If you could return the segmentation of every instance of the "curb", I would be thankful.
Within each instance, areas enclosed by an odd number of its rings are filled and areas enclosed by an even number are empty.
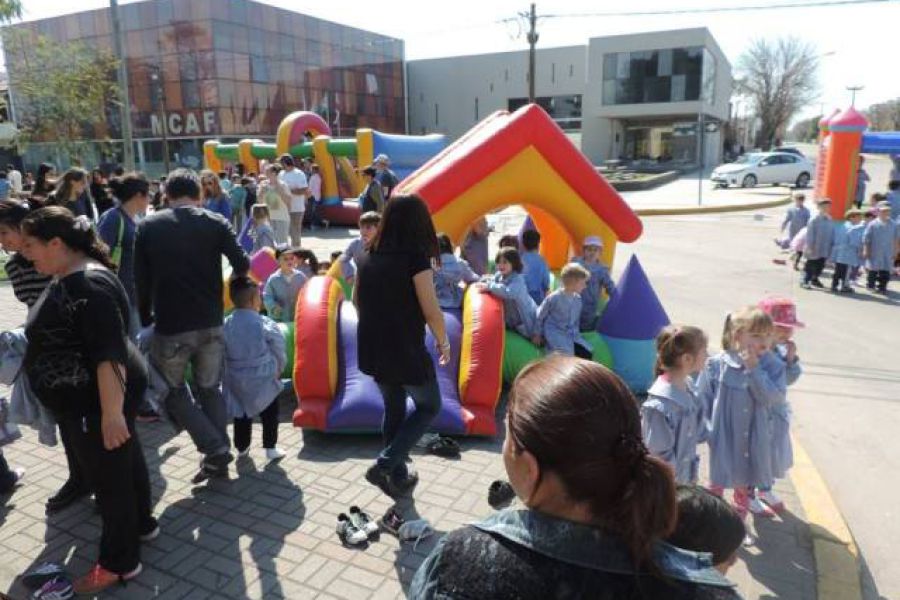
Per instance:
[[[859,551],[848,526],[829,491],[825,482],[806,451],[796,437],[791,435],[795,463],[789,475],[806,516],[810,531],[816,568],[817,596],[818,600],[862,600],[861,571]]]
[[[681,208],[677,207],[665,208],[655,208],[633,209],[633,212],[639,216],[659,216],[682,215],[723,213],[732,212],[737,212],[771,208],[785,205],[791,202],[791,196],[774,200],[736,205],[707,206],[689,207]]]

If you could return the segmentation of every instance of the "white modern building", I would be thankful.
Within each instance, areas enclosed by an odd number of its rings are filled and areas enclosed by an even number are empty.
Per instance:
[[[722,135],[719,125],[728,121],[733,82],[729,63],[708,29],[700,28],[591,38],[586,45],[537,50],[535,85],[536,99],[571,137],[580,139],[582,151],[596,164],[612,159],[644,159],[695,163],[699,157],[697,126],[702,121],[706,133],[703,140],[705,165],[714,164],[722,157]],[[407,62],[409,133],[436,131],[457,137],[494,110],[514,110],[527,101],[528,77],[528,52],[520,51],[413,61]]]

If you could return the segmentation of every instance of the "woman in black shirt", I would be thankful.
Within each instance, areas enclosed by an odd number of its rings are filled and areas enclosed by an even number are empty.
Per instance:
[[[53,206],[34,211],[22,221],[23,251],[39,272],[56,277],[31,312],[25,329],[29,344],[23,364],[35,394],[70,434],[75,457],[95,493],[103,524],[98,563],[89,573],[74,583],[75,593],[94,594],[120,581],[131,579],[140,574],[139,541],[156,538],[160,529],[151,514],[150,482],[134,424],[135,412],[147,382],[146,367],[127,336],[128,300],[120,282],[112,271],[106,247],[98,239],[87,217],[75,217],[65,208]]]
[[[417,476],[409,471],[406,464],[408,453],[426,430],[440,409],[441,400],[433,363],[425,345],[425,323],[429,326],[438,345],[441,366],[450,362],[450,344],[434,289],[432,264],[439,260],[438,243],[430,215],[424,203],[417,196],[398,196],[388,203],[370,252],[359,264],[353,302],[359,311],[358,334],[359,368],[372,376],[378,385],[385,403],[383,427],[384,447],[375,464],[366,472],[366,479],[393,497],[410,491],[418,481]],[[406,395],[413,399],[415,410],[406,417]]]

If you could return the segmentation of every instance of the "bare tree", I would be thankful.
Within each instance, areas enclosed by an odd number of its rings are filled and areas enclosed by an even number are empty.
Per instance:
[[[737,92],[750,98],[761,124],[756,143],[767,150],[784,131],[791,118],[818,97],[818,54],[814,46],[795,37],[786,37],[775,40],[756,39],[739,58],[736,65]]]
[[[870,129],[874,131],[895,131],[900,129],[900,97],[886,102],[870,105],[864,112],[870,123]]]

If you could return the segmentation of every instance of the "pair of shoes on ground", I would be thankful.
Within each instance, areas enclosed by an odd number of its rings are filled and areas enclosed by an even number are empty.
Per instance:
[[[288,454],[285,451],[278,447],[271,448],[264,448],[267,461],[272,462],[282,459]],[[249,445],[246,449],[237,449],[237,454],[238,458],[245,458],[249,457],[250,451]]]
[[[771,490],[764,491],[758,490],[755,494],[751,495],[747,494],[735,494],[734,498],[735,508],[744,517],[748,512],[760,517],[767,518],[773,518],[785,509],[783,501]]]
[[[395,477],[389,472],[383,469],[376,464],[370,467],[366,472],[365,477],[367,481],[380,489],[387,495],[392,498],[397,498],[403,496],[409,495],[418,483],[418,475],[411,471],[407,471],[405,478],[399,479]]]
[[[346,513],[339,513],[337,520],[336,532],[344,547],[363,547],[367,546],[369,541],[373,541],[378,538],[380,531],[378,523],[372,521],[368,515],[357,506],[351,506],[349,510],[349,515]]]
[[[91,494],[90,490],[83,484],[69,480],[58,491],[46,501],[46,513],[49,514],[59,511],[73,504],[82,498]]]
[[[446,458],[458,458],[460,455],[460,447],[458,443],[451,438],[435,433],[425,433],[416,444],[416,447],[425,449],[427,453]]]

